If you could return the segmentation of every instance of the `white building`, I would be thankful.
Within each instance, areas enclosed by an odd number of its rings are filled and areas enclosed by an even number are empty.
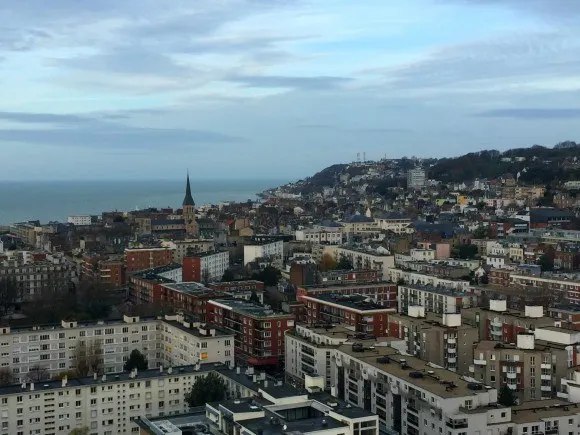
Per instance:
[[[68,216],[67,222],[76,226],[90,226],[92,223],[92,217],[89,215],[75,215],[71,216]]]
[[[199,324],[186,323],[181,316],[167,316],[163,319],[131,317],[126,315],[123,320],[115,321],[84,323],[62,321],[60,325],[12,329],[8,327],[0,328],[0,367],[12,369],[14,382],[23,382],[30,379],[52,377],[75,366],[75,349],[80,345],[89,346],[94,345],[102,350],[101,371],[105,373],[122,372],[123,366],[132,350],[137,349],[147,357],[150,367],[192,364],[199,362],[233,362],[234,346],[233,334],[214,327],[204,327]]]
[[[207,279],[209,281],[216,281],[221,280],[225,272],[229,267],[230,263],[229,258],[229,251],[223,251],[206,254],[200,256],[200,275],[203,280]]]
[[[382,279],[388,279],[391,269],[395,268],[394,261],[394,256],[389,254],[388,251],[367,251],[344,247],[345,246],[325,246],[323,253],[333,256],[336,261],[339,261],[342,256],[344,256],[350,260],[355,269],[369,269],[378,270],[381,274]]]
[[[417,168],[407,171],[407,187],[410,189],[420,188],[425,186],[426,182],[426,175],[425,171],[421,168]]]
[[[436,254],[436,250],[432,249],[419,249],[415,248],[410,250],[410,256],[412,260],[417,261],[431,261],[435,260]]]
[[[458,280],[442,278],[428,274],[393,268],[389,272],[389,277],[392,282],[397,282],[401,281],[405,283],[429,286],[439,286],[451,289],[467,291],[471,286],[470,282],[465,280]]]
[[[311,228],[308,228],[300,230],[296,230],[295,237],[297,241],[303,241],[318,244],[327,244],[338,245],[342,243],[343,237],[342,233],[340,228],[336,228],[331,231],[319,229]]]
[[[283,248],[284,246],[283,241],[273,241],[264,243],[248,245],[244,245],[244,266],[259,259],[266,259],[267,261],[281,266],[283,255]]]
[[[380,229],[393,232],[397,234],[402,234],[411,233],[415,230],[411,226],[411,219],[404,215],[396,213],[384,213],[375,217],[375,221]]]
[[[458,290],[417,284],[401,284],[398,288],[398,313],[407,313],[410,306],[419,306],[424,307],[426,311],[433,312],[438,314],[459,313],[461,309],[475,307],[478,299],[476,295]]]

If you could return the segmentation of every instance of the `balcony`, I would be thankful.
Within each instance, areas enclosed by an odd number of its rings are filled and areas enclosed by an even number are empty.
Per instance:
[[[491,329],[491,334],[497,336],[502,336],[502,331],[501,329],[495,330],[497,329]]]
[[[541,374],[540,376],[541,380],[551,381],[552,379],[552,375],[548,374]]]
[[[477,365],[486,366],[487,364],[487,360],[481,359],[474,359],[474,364]]]
[[[456,338],[450,338],[446,341],[450,344],[456,344],[457,341]]]
[[[552,387],[550,386],[548,386],[542,385],[540,388],[541,391],[550,392],[552,391]]]
[[[495,321],[493,319],[490,323],[491,326],[495,328],[501,328],[503,327],[503,323],[499,321]]]
[[[448,356],[447,361],[449,364],[453,364],[457,362],[457,358],[455,357],[449,357]]]
[[[507,378],[510,379],[516,379],[517,377],[517,373],[515,372],[507,372],[506,375]]]
[[[552,367],[553,366],[549,363],[542,363],[541,365],[541,369],[551,369]]]
[[[517,384],[513,383],[513,384],[511,383],[507,383],[509,384],[505,384],[512,390],[517,390]]]
[[[468,428],[468,423],[467,419],[454,419],[450,420],[446,420],[446,426],[452,429],[463,429]]]
[[[455,347],[449,347],[448,349],[447,347],[447,352],[452,354],[456,354],[457,350]]]
[[[470,373],[474,373],[475,372],[475,368],[474,365],[470,365],[469,367],[469,371]]]

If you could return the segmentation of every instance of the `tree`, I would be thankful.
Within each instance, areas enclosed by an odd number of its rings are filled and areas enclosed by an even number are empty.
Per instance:
[[[0,279],[0,313],[4,315],[9,311],[10,307],[16,303],[18,299],[18,287],[15,279],[10,279]]]
[[[543,254],[539,259],[539,265],[541,266],[541,270],[542,272],[547,271],[552,271],[554,267],[554,260],[548,255],[547,254]]]
[[[146,370],[148,367],[148,362],[146,356],[136,349],[134,349],[131,353],[129,357],[124,366],[124,371],[131,371],[135,368],[140,371]]]
[[[346,256],[345,255],[341,255],[336,267],[339,270],[350,270],[354,269],[352,261]]]
[[[226,269],[222,277],[222,282],[230,282],[234,280],[235,278],[235,276],[232,270],[228,269]]]
[[[478,250],[477,245],[468,244],[462,244],[453,246],[453,257],[463,259],[473,259],[477,256]]]
[[[478,227],[473,233],[473,238],[478,239],[484,239],[488,237],[488,232],[487,228],[482,227]]]
[[[69,435],[88,435],[89,433],[89,428],[85,426],[83,427],[81,427],[73,429],[70,433],[69,431]]]
[[[221,401],[225,398],[227,390],[226,384],[220,376],[216,372],[211,372],[206,376],[202,376],[197,378],[191,390],[185,394],[185,399],[189,406],[192,407],[202,406],[208,403]]]
[[[49,374],[48,369],[39,365],[36,365],[29,368],[29,371],[27,376],[27,380],[30,382],[38,382],[43,381],[49,379]]]
[[[256,304],[261,304],[260,300],[257,294],[253,289],[250,297],[249,300],[249,302]]]
[[[320,263],[319,266],[322,271],[327,271],[336,269],[338,264],[336,260],[334,259],[332,255],[331,255],[327,253],[325,254],[324,254]]]
[[[502,405],[507,407],[515,405],[516,399],[513,393],[510,388],[506,385],[504,385],[500,390],[497,402]]]
[[[74,378],[78,377],[78,373],[73,369],[69,369],[71,370],[66,370],[59,373],[51,378],[54,380],[61,380],[65,377],[69,378]]]
[[[281,276],[281,272],[276,268],[272,266],[268,266],[259,272],[252,274],[252,278],[263,282],[267,286],[276,286]]]
[[[3,367],[5,368],[0,368],[0,386],[5,386],[10,385],[14,383],[14,379],[12,370],[8,367]]]
[[[87,346],[84,341],[78,341],[73,354],[74,369],[78,377],[85,377],[93,373],[99,374],[102,369],[102,348],[99,342],[93,341]]]
[[[202,283],[207,284],[209,283],[211,279],[211,275],[208,269],[205,269],[202,274],[201,281],[202,279]]]

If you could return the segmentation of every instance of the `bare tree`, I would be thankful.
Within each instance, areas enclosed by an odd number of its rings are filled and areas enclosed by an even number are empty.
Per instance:
[[[33,366],[30,368],[27,376],[27,380],[30,382],[38,382],[43,381],[49,379],[49,373],[48,369],[37,364],[37,365]]]
[[[92,341],[88,345],[82,341],[78,341],[73,357],[75,370],[79,377],[84,377],[94,373],[100,373],[102,370],[102,347],[100,343],[96,341]]]
[[[14,383],[14,379],[12,370],[8,367],[4,367],[6,368],[0,368],[0,386],[5,386],[10,385]]]

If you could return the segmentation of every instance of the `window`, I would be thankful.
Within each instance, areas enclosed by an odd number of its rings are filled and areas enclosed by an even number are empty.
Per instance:
[[[114,334],[114,328],[106,328],[105,330],[105,334],[108,335]]]
[[[225,353],[225,355],[226,357],[231,356],[231,352],[230,350],[226,350]]]
[[[122,330],[123,333],[127,333],[129,332],[129,328],[127,327],[123,327]]]
[[[207,348],[207,342],[202,342],[201,344],[201,348],[205,348],[203,349]]]
[[[230,346],[231,344],[231,340],[225,340],[225,346]]]

